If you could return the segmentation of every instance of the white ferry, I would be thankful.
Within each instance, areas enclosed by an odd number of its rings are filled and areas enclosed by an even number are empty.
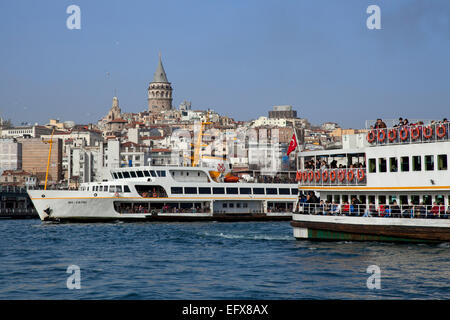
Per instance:
[[[84,183],[76,190],[27,190],[41,220],[131,220],[182,221],[214,220],[219,221],[268,220],[291,220],[294,207],[298,197],[298,186],[293,173],[292,182],[284,176],[285,183],[262,183],[249,181],[230,174],[224,175],[217,171],[204,167],[151,166],[147,167],[127,167],[111,170],[111,177],[108,181]],[[278,178],[273,180],[281,182]]]
[[[450,151],[449,124],[446,120],[437,124],[427,121],[419,121],[414,125],[392,126],[381,129],[368,129],[364,134],[343,136],[343,149],[300,152],[297,178],[299,185],[299,199],[291,222],[295,239],[339,240],[412,241],[450,241],[450,172],[448,166],[448,160]]]

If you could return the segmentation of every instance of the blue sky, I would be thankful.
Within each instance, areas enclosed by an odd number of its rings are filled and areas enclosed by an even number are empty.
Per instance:
[[[441,119],[449,116],[450,88],[450,3],[438,0],[382,1],[349,0],[265,1],[230,0],[175,1],[73,0],[1,0],[0,5],[0,116],[18,124],[23,121],[45,124],[51,117],[83,123],[96,122],[108,112],[116,89],[123,112],[138,112],[147,109],[146,90],[157,66],[158,52],[162,52],[164,67],[174,90],[174,108],[186,99],[191,101],[195,109],[210,108],[239,120],[249,120],[268,113],[273,105],[293,104],[300,117],[307,117],[314,125],[331,120],[345,127],[363,128],[365,119],[406,117],[410,118]],[[381,30],[368,30],[366,26],[367,8],[371,3],[381,7]],[[81,30],[66,29],[67,8],[71,3],[81,7]]]

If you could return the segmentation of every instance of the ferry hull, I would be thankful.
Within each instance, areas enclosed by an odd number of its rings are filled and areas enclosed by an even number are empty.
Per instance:
[[[348,241],[381,241],[404,242],[446,242],[450,241],[450,220],[442,219],[415,219],[366,217],[324,216],[304,215],[294,214],[294,220],[290,222],[294,230],[293,232],[296,239]]]

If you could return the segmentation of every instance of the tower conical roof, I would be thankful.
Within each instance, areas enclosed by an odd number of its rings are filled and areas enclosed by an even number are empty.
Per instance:
[[[153,82],[167,83],[169,82],[166,75],[162,62],[161,57],[161,53],[159,56],[159,61],[158,66],[154,75]]]

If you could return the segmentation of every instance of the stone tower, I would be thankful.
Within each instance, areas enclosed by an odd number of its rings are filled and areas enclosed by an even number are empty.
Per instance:
[[[149,85],[148,90],[148,107],[150,112],[159,112],[172,109],[172,89],[171,84],[168,80],[162,64],[161,55],[160,53],[159,57],[159,61],[153,80]]]
[[[119,106],[119,102],[117,97],[115,96],[114,95],[112,106],[107,116],[107,121],[110,121],[115,120],[121,117],[121,110]]]

